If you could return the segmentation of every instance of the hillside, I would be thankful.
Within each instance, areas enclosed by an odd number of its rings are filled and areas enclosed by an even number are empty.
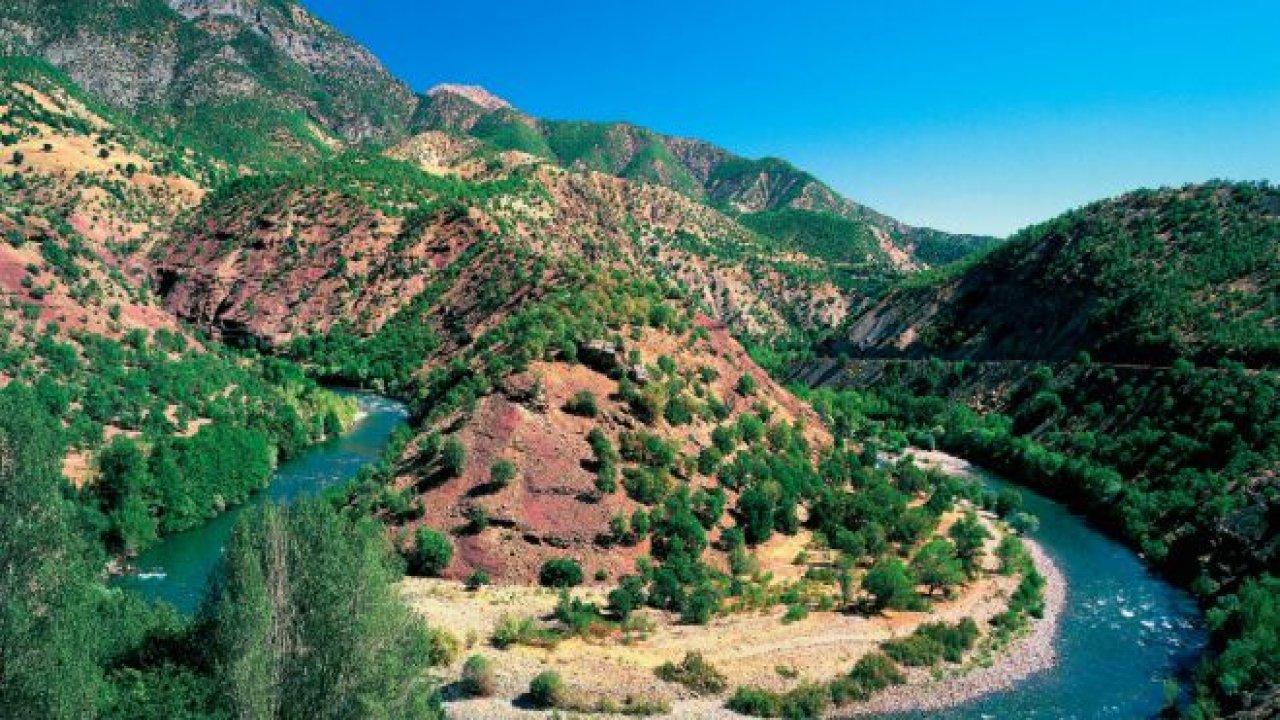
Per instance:
[[[387,141],[402,135],[414,110],[415,96],[367,51],[289,0],[127,0],[123,2],[16,0],[0,6],[0,46],[9,54],[39,55],[58,67],[94,96],[160,129],[170,141],[194,147],[232,162],[269,167],[322,156],[339,142]]]
[[[438,134],[426,134],[391,149],[389,156],[354,153],[298,173],[237,182],[208,197],[184,231],[187,241],[157,251],[158,287],[171,311],[228,339],[241,335],[273,345],[342,324],[361,334],[378,330],[400,310],[410,307],[446,340],[439,353],[447,354],[492,316],[542,292],[555,264],[576,263],[626,267],[644,276],[667,272],[692,302],[746,336],[776,336],[795,328],[831,326],[846,315],[850,302],[820,260],[780,250],[722,214],[662,187],[638,185],[597,173],[565,170],[527,155],[497,155]],[[514,262],[523,266],[509,275],[500,271]]]
[[[811,223],[828,232],[832,226],[831,216],[849,221],[849,227],[840,227],[845,242],[857,248],[861,262],[870,262],[898,272],[908,272],[926,266],[950,262],[996,242],[993,238],[953,235],[934,230],[908,226],[842,196],[810,174],[776,158],[746,159],[701,140],[666,136],[633,124],[536,119],[480,88],[442,84],[425,95],[412,123],[414,130],[439,130],[471,135],[499,149],[516,150],[547,158],[567,167],[593,170],[635,181],[662,185],[727,211],[747,214],[781,211],[789,212],[787,240]]]
[[[1280,286],[1280,192],[1265,185],[1214,183],[1174,189],[1136,192],[1081,208],[1018,233],[1005,245],[933,282],[919,281],[891,293],[851,321],[844,341],[832,348],[855,355],[989,359],[1068,360],[1082,351],[1107,362],[1166,365],[1179,356],[1212,362],[1225,356],[1255,366],[1274,366],[1280,359],[1280,327],[1276,312]]]

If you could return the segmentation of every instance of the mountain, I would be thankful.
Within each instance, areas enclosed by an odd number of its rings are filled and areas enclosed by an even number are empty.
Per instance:
[[[371,54],[290,0],[125,0],[87,3],[81,0],[15,0],[0,7],[0,46],[9,54],[36,54],[58,67],[92,95],[162,130],[167,138],[209,152],[231,162],[270,167],[324,155],[337,143],[383,142],[402,136],[417,103],[411,90],[389,74]]]
[[[1084,207],[1017,233],[1006,244],[938,279],[917,281],[891,293],[851,321],[840,349],[856,355],[1045,360],[1069,359],[1082,351],[1112,363],[1167,364],[1179,356],[1210,362],[1229,357],[1254,366],[1274,367],[1280,360],[1280,323],[1276,312],[1280,283],[1280,191],[1266,185],[1210,183],[1173,189],[1139,191]]]
[[[550,120],[532,117],[480,88],[441,84],[424,96],[411,125],[412,129],[466,133],[500,149],[518,150],[553,160],[566,167],[589,169],[636,181],[662,185],[730,212],[748,214],[788,210],[792,229],[811,224],[829,227],[833,215],[854,223],[846,230],[848,241],[898,271],[910,271],[929,265],[946,263],[995,243],[995,238],[955,235],[909,226],[841,196],[817,178],[781,159],[745,159],[705,141],[668,136],[632,124]]]
[[[785,241],[812,246],[844,218],[839,263],[855,255],[850,275],[874,290],[882,278],[950,262],[994,243],[994,238],[958,235],[906,225],[845,198],[811,175],[779,159],[746,160],[704,141],[665,136],[631,124],[538,120],[476,86],[441,85],[419,96],[390,74],[373,55],[290,0],[128,0],[106,3],[16,0],[0,8],[0,46],[7,54],[39,56],[60,69],[85,90],[158,133],[165,142],[187,146],[230,164],[259,170],[292,168],[351,146],[392,144],[427,130],[470,135],[499,150],[517,150],[555,161],[567,168],[592,170],[634,181],[665,186],[731,214],[786,212]]]

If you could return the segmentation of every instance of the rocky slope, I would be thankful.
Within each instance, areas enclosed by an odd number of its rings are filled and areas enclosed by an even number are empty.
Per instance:
[[[551,159],[567,167],[589,169],[637,181],[662,185],[719,207],[741,213],[789,210],[818,215],[834,215],[852,221],[873,238],[876,257],[898,271],[912,271],[928,265],[945,263],[991,245],[993,238],[945,234],[935,230],[911,227],[845,198],[808,173],[776,158],[746,159],[702,140],[666,136],[628,123],[601,123],[537,119],[480,89],[444,85],[433,89],[423,101],[414,121],[413,128],[467,133],[501,149],[519,150]]]
[[[1005,245],[965,269],[891,293],[850,323],[846,341],[833,349],[854,354],[917,357],[933,355],[956,358],[1062,360],[1087,350],[1096,359],[1135,364],[1167,364],[1180,355],[1211,361],[1224,356],[1260,366],[1274,366],[1280,359],[1280,326],[1275,313],[1280,277],[1280,192],[1266,186],[1215,183],[1174,189],[1138,192],[1090,205],[1021,232]]]
[[[37,54],[59,67],[89,92],[119,109],[145,118],[182,142],[239,162],[270,165],[323,154],[333,142],[387,141],[402,134],[415,107],[416,97],[368,52],[291,1],[243,0],[136,0],[105,3],[58,0],[52,2],[16,0],[0,7],[0,44],[9,54]]]
[[[55,326],[60,334],[83,331],[118,337],[132,328],[177,330],[177,323],[148,290],[149,268],[142,255],[145,249],[166,240],[175,219],[201,202],[212,166],[193,155],[176,152],[148,140],[133,127],[118,120],[46,64],[7,59],[0,63],[0,141],[4,148],[0,185],[5,190],[0,208],[0,231],[7,241],[0,244],[0,287],[6,296],[4,317],[16,322],[20,316],[35,316],[39,327]]]
[[[342,320],[359,332],[374,332],[438,280],[447,285],[432,291],[448,308],[435,307],[446,315],[467,316],[465,331],[482,321],[479,305],[501,309],[500,292],[482,289],[515,280],[501,277],[502,269],[526,256],[540,263],[583,262],[624,266],[645,274],[657,271],[671,277],[700,308],[746,335],[778,334],[794,326],[826,327],[845,317],[849,302],[815,258],[780,252],[730,218],[663,187],[636,184],[594,172],[569,171],[524,154],[491,155],[475,144],[441,134],[426,134],[391,149],[390,156],[349,155],[313,170],[264,180],[245,180],[210,197],[185,231],[186,242],[165,247],[157,256],[160,289],[171,311],[229,337],[241,335],[276,345],[303,334],[327,331]],[[495,297],[478,303],[476,294]]]

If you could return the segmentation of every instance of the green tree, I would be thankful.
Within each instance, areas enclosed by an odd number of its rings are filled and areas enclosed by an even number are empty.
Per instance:
[[[771,537],[774,527],[777,505],[774,497],[759,485],[752,485],[741,494],[737,502],[736,512],[740,519],[746,542],[753,545],[767,541]]]
[[[583,580],[583,571],[578,562],[571,558],[563,557],[561,558],[553,558],[544,562],[539,571],[539,582],[542,586],[557,588],[566,588],[581,584]]]
[[[416,544],[411,559],[411,565],[414,572],[419,575],[437,577],[448,567],[452,559],[454,550],[452,543],[446,535],[430,528],[420,528],[415,535]]]
[[[450,477],[459,477],[465,469],[466,455],[465,446],[455,437],[451,437],[444,441],[442,452],[442,466],[446,475]]]
[[[915,580],[907,567],[900,559],[893,557],[885,557],[878,560],[867,572],[862,581],[862,587],[872,598],[872,605],[875,610],[894,609],[904,610],[913,608],[916,604]]]
[[[933,538],[918,551],[912,560],[911,568],[919,582],[929,587],[930,594],[934,594],[940,589],[945,590],[964,581],[965,577],[964,569],[957,554],[955,545],[944,538]]]
[[[397,578],[392,552],[381,525],[369,518],[350,518],[321,502],[302,502],[288,509],[265,508],[240,522],[226,551],[221,584],[213,590],[204,613],[210,622],[215,679],[228,707],[239,717],[270,718],[441,718],[433,687],[423,681],[423,673],[439,655],[432,635],[402,601],[393,586]]]
[[[951,538],[955,543],[957,554],[966,573],[973,575],[979,570],[984,553],[984,543],[991,536],[979,520],[974,512],[970,511],[952,525],[949,534]]]
[[[101,631],[95,615],[97,593],[92,578],[100,562],[90,561],[90,551],[74,518],[76,512],[64,498],[60,463],[64,451],[60,426],[29,390],[12,383],[0,391],[0,567],[0,716],[75,719],[95,716],[102,679],[97,650]]]
[[[515,464],[509,460],[505,459],[499,459],[493,463],[490,469],[490,482],[494,485],[500,488],[504,488],[509,485],[516,475],[517,471]]]

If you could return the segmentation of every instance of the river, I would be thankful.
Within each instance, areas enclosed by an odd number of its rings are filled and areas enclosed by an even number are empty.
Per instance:
[[[1163,681],[1169,677],[1186,678],[1200,655],[1206,639],[1196,602],[1190,595],[1159,578],[1132,551],[1089,525],[1086,520],[1058,503],[975,466],[968,466],[971,474],[996,490],[1008,484],[1018,488],[1025,498],[1025,509],[1039,517],[1039,529],[1030,533],[1060,569],[1067,582],[1067,604],[1061,616],[1057,644],[1059,663],[1049,670],[1030,677],[1008,691],[994,694],[944,712],[899,714],[894,718],[949,718],[983,720],[1011,718],[1079,719],[1110,718],[1150,718],[1163,708]]]
[[[195,529],[165,537],[132,561],[138,573],[113,578],[112,586],[132,589],[151,599],[164,600],[187,615],[196,610],[221,559],[222,552],[238,519],[247,509],[269,503],[287,504],[301,498],[312,497],[353,477],[362,466],[379,459],[393,431],[407,420],[408,412],[403,404],[372,394],[356,393],[360,414],[354,426],[339,437],[305,451],[297,457],[281,464],[267,489],[254,495],[249,502],[233,508]]]
[[[1205,636],[1194,599],[1156,576],[1133,552],[1089,526],[1084,519],[1055,502],[1022,488],[1026,509],[1038,516],[1041,525],[1031,534],[1060,568],[1067,581],[1067,605],[1060,619],[1059,664],[1004,691],[946,711],[895,716],[899,718],[939,717],[990,720],[1009,718],[1079,719],[1152,717],[1163,704],[1163,679],[1186,676],[1204,646]],[[267,502],[284,503],[315,495],[354,476],[361,466],[377,460],[395,428],[407,419],[404,405],[371,394],[358,395],[362,417],[350,431],[281,465],[270,486],[246,504],[226,512],[198,529],[167,537],[134,560],[139,574],[115,578],[113,584],[168,602],[184,613],[192,613],[198,606],[238,517],[249,508]],[[973,467],[970,472],[996,488],[1007,481]]]

